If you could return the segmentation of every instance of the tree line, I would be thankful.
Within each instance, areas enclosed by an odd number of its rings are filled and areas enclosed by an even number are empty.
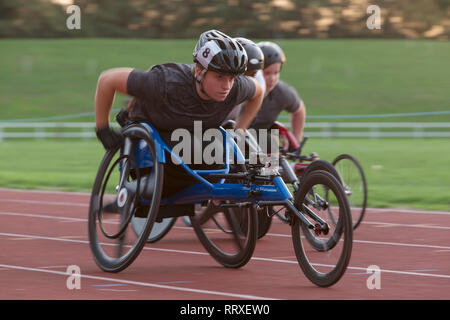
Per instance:
[[[305,0],[184,0],[72,0],[0,0],[0,37],[47,38],[90,37],[175,38],[195,38],[204,30],[215,28],[231,34],[254,38],[426,38],[448,40],[450,32],[450,0],[317,0],[313,1]],[[78,5],[80,28],[71,30],[67,26],[67,20],[75,17],[66,11],[69,4]],[[374,6],[380,10],[368,11],[369,6]],[[375,21],[379,21],[379,27],[370,27]]]

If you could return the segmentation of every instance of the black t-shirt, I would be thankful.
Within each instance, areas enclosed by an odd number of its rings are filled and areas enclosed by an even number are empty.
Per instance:
[[[178,141],[171,141],[171,132],[179,128],[187,129],[192,132],[194,128],[194,121],[202,121],[202,129],[218,128],[235,106],[253,97],[256,89],[253,81],[244,76],[237,77],[232,88],[224,101],[220,102],[203,100],[198,94],[196,88],[196,82],[192,73],[193,65],[170,63],[154,66],[148,71],[142,71],[134,70],[130,73],[127,84],[127,92],[137,99],[129,115],[131,121],[147,121],[157,128],[162,138],[171,148]],[[172,163],[171,157],[167,154],[164,174],[163,197],[171,195],[186,187],[199,182],[188,174],[178,165]],[[201,164],[199,165],[191,165],[191,169],[220,169],[224,167],[220,164],[210,165]],[[194,163],[192,158],[190,163]]]
[[[284,110],[292,113],[299,109],[301,100],[295,89],[286,83],[280,80],[264,99],[260,109],[250,126],[251,128],[260,129],[269,129],[277,119],[280,113]]]
[[[255,90],[255,85],[250,79],[244,76],[237,77],[231,90],[225,100],[221,102],[210,100],[204,100],[198,95],[192,70],[193,65],[173,63],[169,63],[154,66],[148,71],[142,71],[134,70],[130,73],[127,84],[127,92],[136,98],[136,102],[130,113],[130,119],[136,121],[148,121],[160,131],[172,131],[179,128],[187,129],[193,131],[195,121],[202,121],[203,130],[219,127],[233,108],[238,104],[253,97]]]

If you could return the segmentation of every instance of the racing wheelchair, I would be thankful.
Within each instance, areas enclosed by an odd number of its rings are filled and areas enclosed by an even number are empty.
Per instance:
[[[365,215],[368,194],[367,189],[367,184],[363,168],[357,159],[353,156],[349,154],[340,154],[330,163],[319,158],[318,154],[313,152],[308,156],[302,154],[302,149],[309,137],[305,137],[299,144],[288,129],[284,125],[277,121],[271,128],[279,130],[280,144],[280,153],[293,163],[292,169],[297,177],[301,180],[303,175],[305,175],[313,170],[323,170],[328,171],[336,177],[341,182],[343,186],[351,207],[352,223],[354,231],[359,226]],[[277,215],[282,221],[287,222],[283,216]]]
[[[286,207],[286,213],[290,218],[292,241],[299,266],[307,278],[316,285],[325,287],[335,284],[344,274],[350,259],[352,248],[353,231],[349,204],[343,188],[339,181],[327,171],[315,170],[304,176],[297,192],[293,195],[279,174],[272,172],[267,175],[264,171],[270,161],[251,163],[246,160],[234,141],[224,128],[219,128],[223,138],[224,162],[223,168],[211,170],[193,170],[168,146],[154,127],[146,122],[129,124],[123,128],[124,144],[107,151],[102,160],[92,190],[89,209],[88,226],[90,247],[96,264],[105,272],[120,272],[129,266],[137,257],[147,242],[155,221],[161,221],[165,218],[188,216],[196,235],[207,252],[221,265],[231,268],[243,267],[251,258],[255,248],[258,235],[258,208],[278,206]],[[164,172],[169,156],[191,177],[198,182],[169,196],[163,196]],[[134,216],[145,220],[137,233],[131,222]],[[214,227],[218,222],[232,232],[224,232]],[[331,208],[327,199],[332,199],[336,205]],[[330,209],[335,221],[330,221]],[[113,210],[108,204],[114,203]],[[195,210],[199,205],[203,210]]]

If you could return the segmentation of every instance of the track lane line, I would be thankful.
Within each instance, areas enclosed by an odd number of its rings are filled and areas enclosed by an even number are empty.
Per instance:
[[[19,234],[4,233],[0,233],[0,236],[23,237],[28,237],[37,239],[55,241],[68,242],[82,244],[89,244],[89,241],[83,240],[63,239],[59,238],[39,236]],[[385,269],[381,269],[380,272],[408,275],[443,278],[450,279],[450,275],[446,275],[425,273],[402,271]],[[165,252],[177,253],[210,256],[207,252],[203,252],[182,250],[172,249],[156,248],[144,247],[143,250],[147,250]],[[294,260],[275,259],[258,257],[252,257],[251,260],[258,261],[270,262],[283,263],[294,264],[298,264],[298,261]],[[368,268],[348,266],[347,269],[352,270],[362,270],[366,271]],[[326,267],[331,265],[313,263],[313,265]],[[113,246],[113,244],[102,244],[105,245],[109,245]]]
[[[401,246],[410,247],[417,247],[450,250],[450,246],[442,246],[422,244],[401,243],[380,241],[371,241],[367,240],[353,239],[353,243],[367,244],[380,245]],[[0,210],[0,215],[20,216],[40,218],[49,219],[60,220],[74,222],[86,222],[89,220],[84,218],[75,218],[59,216],[54,216],[38,214],[19,213],[9,212],[1,212]],[[279,237],[292,238],[291,234],[284,234],[268,233],[266,235],[275,237]],[[188,230],[186,229],[192,230],[192,227],[182,227],[174,226],[173,228],[177,229]],[[432,228],[432,226],[428,226],[410,225],[419,228],[421,227],[426,228]],[[447,227],[441,227],[436,229],[444,228],[447,229]]]
[[[36,190],[16,189],[0,188],[0,192],[19,193],[24,193],[41,194],[50,195],[48,194],[75,196],[85,196],[90,198],[91,193],[77,192],[51,191],[49,190]],[[423,214],[431,214],[446,215],[450,215],[450,212],[439,210],[424,210],[414,209],[378,208],[366,208],[366,212],[385,212],[389,213],[396,212],[400,213]],[[5,198],[0,198],[0,201],[5,200],[5,201],[10,200]],[[35,199],[30,201],[36,201]],[[52,202],[50,201],[44,201],[47,202]],[[69,204],[73,202],[68,202]]]
[[[225,292],[208,290],[197,289],[164,285],[160,284],[136,281],[121,279],[88,275],[80,273],[80,278],[95,280],[107,281],[131,285],[171,290],[195,293],[228,297],[245,299],[249,300],[281,300],[281,299],[258,296]],[[69,277],[74,275],[70,273],[53,270],[46,270],[34,268],[12,265],[0,264],[0,268],[3,268],[16,270],[37,272],[57,275]]]

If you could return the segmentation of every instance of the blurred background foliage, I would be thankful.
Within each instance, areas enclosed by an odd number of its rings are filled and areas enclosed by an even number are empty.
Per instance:
[[[216,28],[228,33],[251,38],[367,38],[424,38],[448,40],[450,33],[450,0],[317,0],[313,1],[301,0],[258,0],[254,1],[242,0],[130,0],[112,1],[106,0],[1,0],[0,5],[0,37],[39,37],[50,38],[83,37],[172,38],[196,38],[198,34],[207,29]],[[81,8],[81,30],[67,30],[66,21],[70,14],[66,13],[66,8],[73,3]],[[381,30],[369,30],[365,24],[371,13],[367,13],[368,5],[378,5],[381,9]]]

